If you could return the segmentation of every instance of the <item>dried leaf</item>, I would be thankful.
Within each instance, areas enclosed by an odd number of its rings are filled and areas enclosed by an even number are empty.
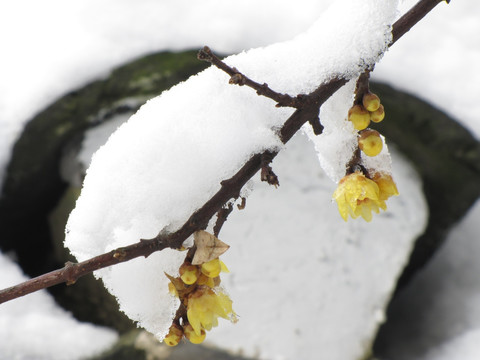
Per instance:
[[[221,255],[228,250],[229,246],[223,242],[213,235],[203,230],[194,232],[194,242],[196,246],[196,249],[194,257],[192,261],[192,265],[200,265],[207,262],[217,258]]]

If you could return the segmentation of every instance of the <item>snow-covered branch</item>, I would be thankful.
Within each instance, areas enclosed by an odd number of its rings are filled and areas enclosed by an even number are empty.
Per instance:
[[[222,181],[220,189],[207,201],[190,216],[186,222],[175,231],[171,232],[162,232],[157,236],[147,240],[143,239],[137,243],[119,248],[78,263],[69,263],[63,268],[38,277],[1,291],[0,296],[0,304],[50,286],[64,282],[71,285],[79,278],[94,271],[134,259],[140,257],[148,257],[153,253],[167,248],[178,249],[182,246],[183,242],[197,230],[205,229],[213,216],[227,206],[230,200],[240,198],[242,187],[260,170],[265,168],[267,173],[269,164],[276,155],[276,151],[268,150],[256,153],[232,176]],[[232,83],[250,86],[260,94],[276,101],[278,106],[290,106],[296,108],[295,112],[284,122],[278,133],[278,137],[283,144],[287,143],[292,137],[305,123],[310,122],[313,126],[316,134],[321,133],[321,126],[316,125],[321,105],[350,79],[332,74],[330,80],[322,84],[315,90],[307,94],[299,94],[295,97],[278,93],[269,88],[266,84],[262,85],[251,80],[237,70],[228,66],[223,70],[234,71],[230,74]],[[394,43],[442,0],[422,0],[393,25],[391,46]],[[363,70],[369,70],[369,64],[365,64]]]

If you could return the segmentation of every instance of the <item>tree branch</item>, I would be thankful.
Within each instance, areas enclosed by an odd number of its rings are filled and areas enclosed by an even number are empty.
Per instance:
[[[292,107],[299,108],[302,104],[299,97],[292,97],[286,94],[283,94],[273,91],[266,83],[260,84],[250,79],[235,68],[229,66],[217,57],[208,46],[206,46],[198,52],[197,58],[200,60],[209,62],[213,65],[230,75],[229,83],[243,86],[244,85],[250,87],[256,91],[258,95],[267,97],[277,102],[277,107]]]
[[[139,257],[147,257],[154,252],[167,248],[178,249],[186,239],[196,231],[206,227],[210,219],[232,199],[240,197],[240,191],[247,181],[255,175],[265,165],[265,159],[272,161],[278,153],[267,152],[254,154],[236,174],[229,179],[222,181],[220,190],[198,210],[194,212],[182,227],[173,233],[161,233],[153,239],[147,240],[143,239],[132,245],[120,248],[79,263],[67,263],[65,267],[37,277],[22,283],[0,291],[0,303],[5,302],[54,285],[62,283],[73,284],[77,279],[94,271]],[[289,106],[298,108],[285,122],[279,133],[279,137],[283,143],[287,143],[306,121],[312,123],[318,120],[320,106],[333,94],[346,83],[348,79],[336,78],[319,86],[315,91],[307,95],[299,95],[294,98],[288,95],[280,94],[272,90],[265,84],[261,85],[252,81],[236,70],[227,66],[209,51],[204,48],[202,56],[207,56],[209,61],[235,78],[232,82],[254,88],[259,94],[270,98],[276,101],[278,106]],[[430,11],[443,0],[422,0],[393,25],[391,46]]]

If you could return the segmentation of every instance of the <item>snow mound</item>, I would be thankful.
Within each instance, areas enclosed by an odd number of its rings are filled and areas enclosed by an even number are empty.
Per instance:
[[[111,330],[84,323],[80,323],[70,314],[60,308],[46,291],[40,291],[1,305],[0,310],[0,358],[5,359],[27,360],[31,359],[40,360],[71,360],[88,358],[98,354],[112,346],[117,339],[117,334]],[[27,280],[18,266],[11,261],[8,257],[0,253],[0,287],[5,288]]]

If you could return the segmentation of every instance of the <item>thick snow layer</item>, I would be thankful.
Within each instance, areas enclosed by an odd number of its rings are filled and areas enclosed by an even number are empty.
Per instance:
[[[10,302],[0,305],[0,359],[29,360],[68,360],[83,359],[96,355],[110,347],[117,340],[117,335],[114,331],[84,323],[80,323],[70,314],[60,308],[46,291],[41,291]],[[27,280],[17,265],[12,262],[6,255],[0,253],[0,287],[5,288]]]
[[[386,346],[385,359],[392,360],[414,359],[423,360],[449,360],[453,359],[472,360],[480,359],[480,283],[478,277],[480,266],[478,259],[480,252],[480,244],[478,240],[480,211],[480,200],[475,205],[461,222],[450,234],[444,246],[437,252],[432,260],[401,294],[394,305],[395,313],[400,315],[393,318]]]
[[[294,110],[276,108],[271,100],[258,96],[250,88],[228,85],[228,76],[214,67],[210,68],[148,102],[110,137],[107,143],[94,156],[87,173],[81,195],[68,221],[65,244],[79,261],[95,256],[121,246],[132,244],[143,238],[153,238],[160,231],[174,231],[185,222],[194,211],[200,207],[219,190],[221,181],[231,177],[253,154],[267,149],[276,150],[282,146],[276,131]],[[396,14],[397,1],[373,0],[359,2],[355,0],[342,0],[335,3],[310,29],[293,40],[229,57],[226,62],[237,67],[254,79],[260,79],[279,91],[293,94],[310,92],[333,76],[357,77],[365,64],[374,64],[385,50],[391,38],[389,26]],[[170,326],[177,303],[167,297],[167,278],[158,275],[164,272],[175,273],[171,268],[179,267],[183,253],[165,252],[151,256],[146,260],[140,259],[97,272],[111,293],[116,296],[122,310],[131,318],[161,339]]]
[[[224,323],[207,336],[207,340],[219,346],[239,350],[248,355],[257,355],[262,359],[305,359],[334,360],[359,359],[367,353],[378,325],[385,320],[384,312],[397,278],[407,259],[415,236],[422,232],[426,219],[426,211],[420,183],[414,171],[399,156],[394,156],[394,171],[401,196],[388,200],[388,211],[374,218],[371,223],[360,221],[343,222],[330,198],[336,186],[318,167],[315,153],[304,136],[298,135],[274,161],[273,168],[280,180],[280,187],[276,189],[256,180],[255,189],[247,200],[246,210],[232,212],[219,237],[232,246],[222,257],[231,272],[222,281],[232,297],[234,308],[241,320],[236,324]]]
[[[62,95],[106,74],[113,68],[135,58],[155,51],[200,48],[207,44],[218,52],[229,53],[238,52],[252,47],[266,45],[291,38],[307,29],[333,0],[297,0],[294,7],[298,10],[293,17],[291,0],[244,0],[240,1],[210,0],[197,1],[185,0],[168,1],[146,0],[135,1],[129,0],[85,0],[78,2],[66,2],[62,0],[19,0],[0,2],[0,29],[2,48],[0,59],[0,140],[0,182],[14,142],[27,120]]]

